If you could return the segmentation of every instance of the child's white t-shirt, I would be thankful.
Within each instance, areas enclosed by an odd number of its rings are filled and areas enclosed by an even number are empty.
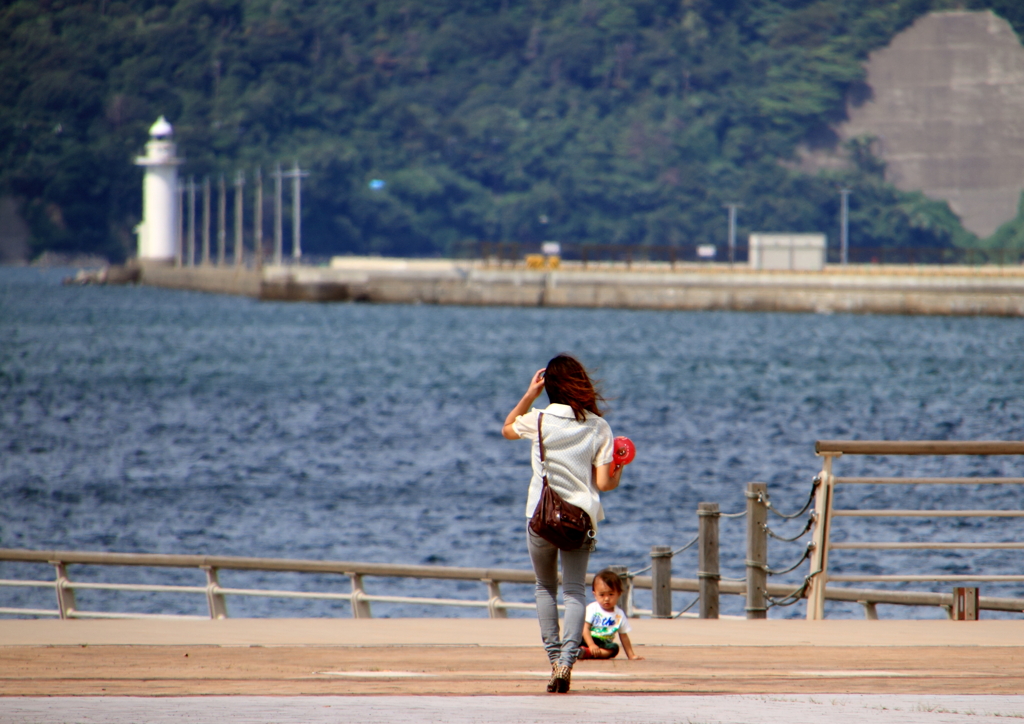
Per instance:
[[[592,637],[596,639],[613,640],[617,633],[628,633],[631,629],[628,618],[617,605],[611,613],[602,609],[599,603],[595,601],[587,605],[585,613],[585,622],[590,624]]]

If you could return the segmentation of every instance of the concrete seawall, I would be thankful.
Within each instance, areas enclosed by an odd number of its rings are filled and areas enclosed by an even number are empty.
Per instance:
[[[169,266],[143,263],[140,283],[163,288],[257,297],[261,296],[261,273],[245,268],[240,269],[231,267],[189,267],[181,268]]]
[[[184,268],[143,266],[142,283],[160,287],[242,295],[272,300],[515,306],[579,307],[644,309],[774,311],[829,313],[1024,316],[1024,267],[943,267],[873,266],[829,267],[823,272],[756,271],[722,265],[657,265],[566,265],[556,270],[531,270],[520,267],[488,265],[479,261],[337,258],[331,267],[267,267],[261,270],[210,267]]]

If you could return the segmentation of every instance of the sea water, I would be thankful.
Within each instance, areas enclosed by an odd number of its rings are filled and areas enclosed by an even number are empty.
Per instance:
[[[776,508],[796,512],[806,500],[821,462],[813,453],[816,439],[1024,439],[1024,319],[285,303],[139,287],[62,287],[67,270],[0,269],[0,547],[251,556],[529,569],[524,537],[529,444],[502,439],[500,426],[538,368],[559,351],[574,353],[599,377],[612,430],[635,440],[638,452],[619,489],[603,496],[607,513],[590,570],[612,564],[645,567],[652,545],[680,546],[696,535],[698,502],[718,502],[724,512],[741,511],[747,482],[766,482]],[[836,551],[830,563],[833,573],[1020,573],[1020,551]],[[834,540],[1020,541],[1024,522],[1013,519],[844,519],[835,523]],[[867,486],[839,490],[836,507],[1020,509],[1021,493],[1016,486]],[[1024,476],[1018,457],[843,458],[837,462],[836,474]],[[203,596],[78,592],[79,609],[204,614]],[[349,616],[345,602],[231,597],[231,616]],[[346,592],[350,583],[342,576],[221,572],[221,585]],[[368,593],[485,598],[482,583],[367,578]],[[201,571],[70,567],[72,579],[203,585]],[[721,519],[722,576],[744,577],[744,519]],[[374,604],[374,616],[480,616],[481,610]],[[54,607],[52,590],[0,588],[0,606]],[[770,542],[770,566],[781,570],[801,558],[807,537],[793,544]],[[0,577],[52,578],[52,567],[0,563]],[[673,575],[695,577],[696,548],[674,558]],[[942,610],[882,607],[881,616],[939,617]],[[984,595],[1024,596],[1024,585],[981,584]],[[782,535],[798,534],[805,521],[772,518],[770,525]],[[860,617],[857,605],[828,604],[829,617]],[[509,600],[531,600],[530,586],[503,586]],[[742,598],[723,595],[723,613],[742,613]],[[798,586],[807,563],[777,581]],[[772,611],[771,616],[803,616],[802,604]],[[897,588],[948,591],[949,584],[917,584]],[[693,597],[678,593],[677,609]]]

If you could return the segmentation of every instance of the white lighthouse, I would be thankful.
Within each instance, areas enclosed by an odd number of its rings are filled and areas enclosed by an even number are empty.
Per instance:
[[[173,128],[162,114],[150,129],[151,140],[146,144],[146,155],[136,158],[135,164],[145,167],[143,187],[143,219],[136,228],[138,239],[137,257],[141,261],[174,262],[180,241],[179,235],[177,167],[183,161],[176,157],[176,146],[172,140]]]

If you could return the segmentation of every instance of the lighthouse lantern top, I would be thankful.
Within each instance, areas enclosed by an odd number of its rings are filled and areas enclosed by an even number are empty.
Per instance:
[[[136,165],[149,167],[170,166],[182,164],[182,159],[176,157],[176,145],[172,139],[173,128],[162,114],[150,128],[150,139],[146,144],[146,155],[135,158]]]
[[[162,114],[151,127],[149,132],[151,137],[156,138],[168,138],[173,135],[173,128]]]

